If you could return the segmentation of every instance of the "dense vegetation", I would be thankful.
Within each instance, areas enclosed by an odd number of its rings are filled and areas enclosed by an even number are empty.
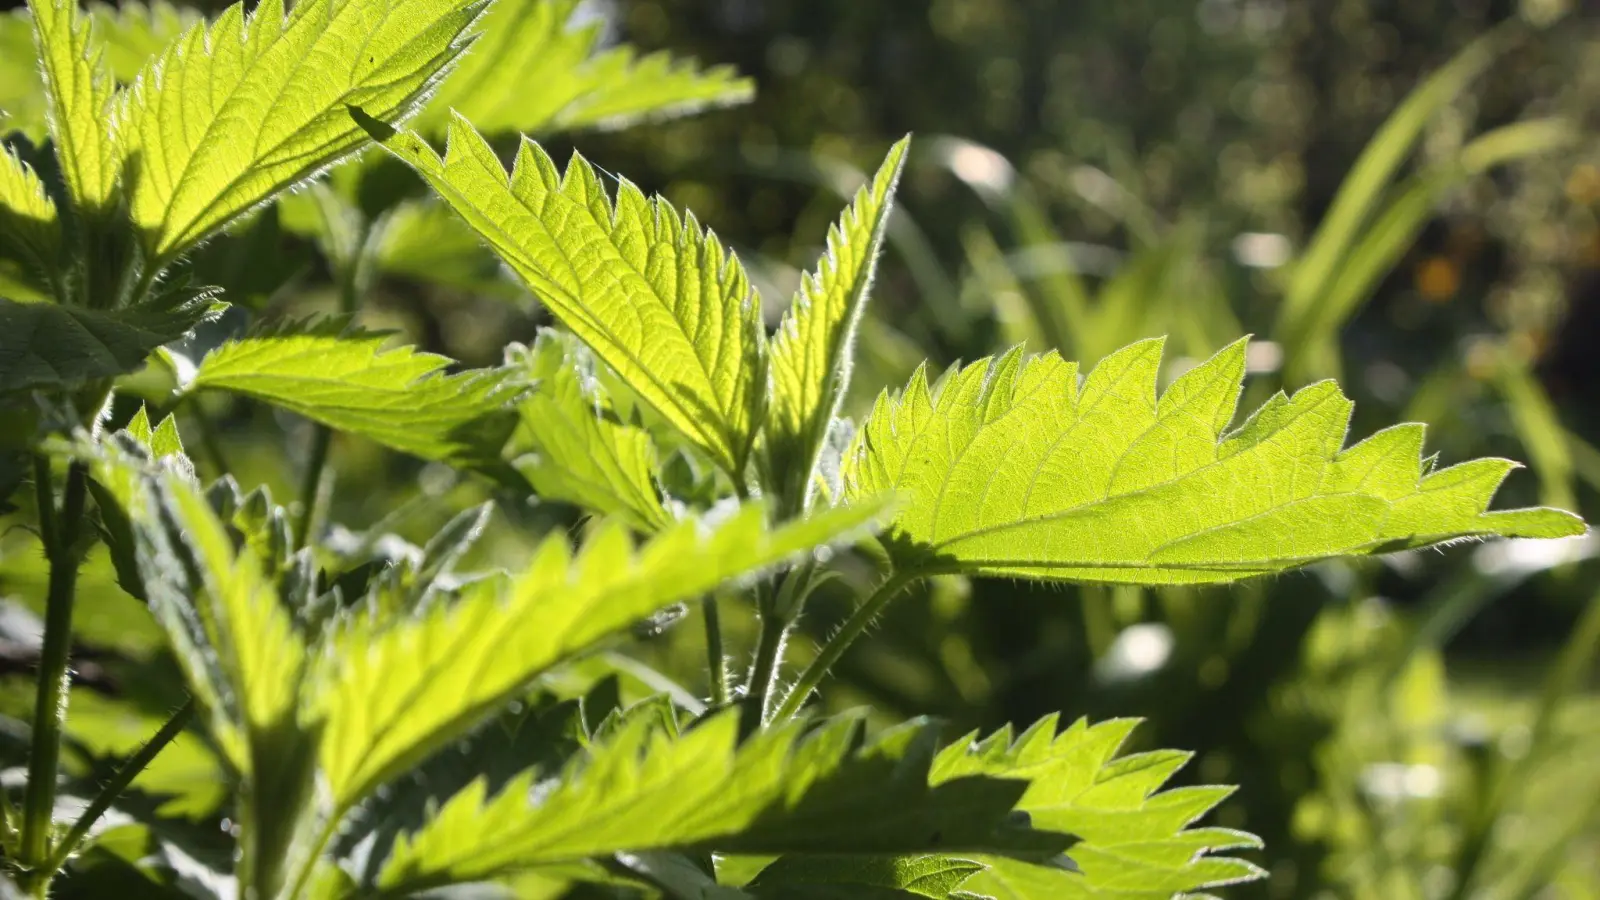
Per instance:
[[[563,166],[538,142],[750,101],[754,84],[734,71],[612,45],[575,0],[306,0],[216,11],[39,1],[0,19],[0,428],[0,492],[10,528],[0,543],[9,640],[35,660],[5,683],[4,890],[28,894],[337,897],[482,890],[511,896],[1161,898],[1208,889],[1298,895],[1325,884],[1352,896],[1531,896],[1551,883],[1592,892],[1600,876],[1583,863],[1600,789],[1582,758],[1598,744],[1579,692],[1600,641],[1600,603],[1587,606],[1531,707],[1504,701],[1475,733],[1454,718],[1441,649],[1486,603],[1534,580],[1581,593],[1569,565],[1590,554],[1573,475],[1594,467],[1536,380],[1527,332],[1472,342],[1462,364],[1410,391],[1392,363],[1417,419],[1447,418],[1464,383],[1492,384],[1537,475],[1545,506],[1488,508],[1515,464],[1447,429],[1443,461],[1408,416],[1359,412],[1332,376],[1349,372],[1342,341],[1444,201],[1488,172],[1583,145],[1583,118],[1549,108],[1468,134],[1410,171],[1406,163],[1437,121],[1530,37],[1509,25],[1472,40],[1394,106],[1297,255],[1280,234],[1247,233],[1232,245],[1270,301],[1253,344],[1202,220],[1165,221],[1160,190],[1143,199],[1091,167],[1071,180],[1132,238],[1127,256],[1063,239],[1048,201],[989,147],[934,134],[887,145],[875,176],[790,159],[843,194],[844,214],[812,235],[822,258],[802,274],[771,254],[736,255],[690,211],[576,155]],[[948,231],[894,201],[929,163],[977,190],[998,220],[959,229],[960,276],[950,275]],[[1389,578],[1418,585],[1453,564],[1412,617],[1369,601]],[[1470,557],[1414,550],[1492,538]],[[931,365],[955,346],[982,359]],[[930,21],[973,14],[941,2]]]

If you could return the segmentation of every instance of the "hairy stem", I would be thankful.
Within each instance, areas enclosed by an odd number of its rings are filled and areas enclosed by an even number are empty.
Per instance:
[[[780,705],[775,716],[778,720],[790,718],[797,714],[807,699],[855,640],[859,638],[882,611],[904,588],[919,577],[918,573],[907,571],[896,571],[879,586],[851,615],[837,633],[826,643],[817,657],[803,672],[795,686]]]
[[[168,744],[180,734],[194,715],[195,703],[191,696],[157,732],[154,736],[120,767],[55,848],[46,866],[49,871],[60,869],[85,838],[98,820]]]
[[[710,700],[713,708],[727,706],[730,698],[724,647],[721,630],[720,615],[717,598],[713,595],[708,595],[702,602],[711,693]]]
[[[87,467],[80,461],[69,464],[59,517],[54,514],[48,459],[41,456],[34,461],[44,549],[50,566],[45,623],[23,811],[22,861],[37,869],[50,857],[50,834],[62,732],[67,710],[72,621],[75,587],[79,560],[76,551],[87,493]],[[52,871],[41,871],[35,876],[47,884]]]
[[[776,679],[787,637],[788,623],[772,609],[772,592],[769,588],[760,595],[761,624],[747,690],[752,710],[758,717],[758,724],[764,724],[770,720],[769,711]]]

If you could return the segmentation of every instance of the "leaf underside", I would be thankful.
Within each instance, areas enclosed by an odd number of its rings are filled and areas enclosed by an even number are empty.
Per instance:
[[[564,175],[539,145],[523,141],[510,179],[493,150],[464,118],[452,118],[447,151],[442,158],[415,133],[398,132],[370,119],[361,120],[388,149],[419,172],[577,337],[675,427],[730,473],[742,474],[764,403],[765,339],[758,300],[739,261],[690,216],[681,216],[662,199],[650,200],[630,182],[621,181],[614,205],[592,166],[576,155]]]
[[[1331,557],[1362,555],[1485,536],[1559,537],[1583,533],[1584,523],[1567,512],[1542,508],[1486,512],[1492,493],[1516,464],[1503,459],[1480,459],[1428,473],[1421,460],[1423,425],[1399,424],[1343,450],[1351,404],[1331,380],[1273,397],[1241,426],[1229,432],[1243,379],[1246,342],[1241,340],[1180,376],[1158,399],[1155,388],[1163,343],[1158,339],[1139,342],[1107,357],[1080,383],[1077,366],[1052,353],[1026,357],[1018,350],[950,372],[933,387],[921,369],[902,393],[882,395],[847,453],[844,476],[848,498],[896,491],[905,500],[888,539],[902,566],[917,571],[953,571],[1089,582],[1174,583],[1221,582],[1270,573]]]
[[[1020,781],[980,776],[929,782],[936,737],[933,727],[918,723],[897,728],[859,750],[862,723],[850,718],[832,720],[808,735],[804,723],[792,722],[761,731],[740,745],[736,712],[719,713],[676,738],[643,716],[626,724],[584,760],[566,769],[553,791],[532,795],[535,773],[526,773],[489,798],[480,782],[452,797],[428,825],[398,840],[378,879],[381,887],[414,886],[496,877],[532,866],[665,848],[696,848],[741,853],[845,853],[895,855],[924,851],[931,847],[1048,856],[1068,844],[1068,838],[1010,824],[1007,817],[1026,786]]]
[[[21,304],[0,298],[0,382],[6,393],[71,388],[97,379],[114,377],[137,370],[155,348],[180,338],[207,316],[211,301],[207,294],[191,292],[150,307],[98,310],[44,303]]]

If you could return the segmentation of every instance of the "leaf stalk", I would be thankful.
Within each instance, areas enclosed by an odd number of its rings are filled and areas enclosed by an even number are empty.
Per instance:
[[[896,571],[880,585],[852,614],[836,634],[825,644],[815,660],[804,670],[796,684],[779,706],[774,718],[780,720],[790,718],[797,714],[807,699],[855,640],[862,636],[874,620],[901,591],[920,577],[915,571]]]

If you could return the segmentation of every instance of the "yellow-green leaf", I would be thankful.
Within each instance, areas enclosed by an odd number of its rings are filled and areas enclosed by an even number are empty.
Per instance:
[[[404,117],[466,45],[465,33],[483,7],[480,0],[304,0],[285,15],[282,0],[265,0],[247,17],[242,3],[229,7],[211,26],[193,25],[145,69],[119,99],[116,121],[133,221],[141,231],[148,252],[158,262],[167,262],[253,207],[359,149],[367,137],[350,119],[345,107],[356,104],[386,117]]]
[[[1486,512],[1493,491],[1516,464],[1484,458],[1428,474],[1421,463],[1422,425],[1399,425],[1344,449],[1351,404],[1332,381],[1311,385],[1290,397],[1279,393],[1242,425],[1229,433],[1244,373],[1245,341],[1239,341],[1178,378],[1158,399],[1155,386],[1163,342],[1148,339],[1110,355],[1079,383],[1077,367],[1052,353],[1026,358],[1019,350],[951,372],[932,388],[921,370],[899,396],[883,395],[846,455],[846,497],[898,491],[905,499],[889,538],[902,566],[917,571],[958,571],[1089,582],[1178,583],[1229,581],[1340,556],[1364,555],[1464,538],[1493,536],[1556,537],[1583,533],[1584,523],[1571,513],[1544,508]]]
[[[350,621],[332,637],[318,665],[312,704],[315,718],[325,722],[320,753],[323,772],[335,803],[344,808],[462,734],[513,697],[541,672],[666,606],[698,596],[732,578],[743,577],[862,530],[881,513],[881,502],[839,507],[768,531],[760,505],[750,506],[706,532],[703,523],[688,521],[669,529],[635,551],[621,525],[605,526],[574,559],[564,537],[548,538],[518,577],[475,582],[456,602],[432,605],[422,617],[396,620],[374,611]]]
[[[690,215],[682,216],[662,199],[649,199],[632,183],[621,181],[614,205],[592,166],[576,155],[564,175],[540,146],[524,140],[509,178],[494,151],[464,118],[451,120],[447,153],[442,157],[413,132],[398,132],[364,116],[358,116],[392,153],[415,168],[550,308],[558,319],[676,428],[736,477],[741,476],[764,407],[765,341],[758,300],[739,261]]]
[[[672,522],[656,487],[657,452],[651,437],[643,428],[617,420],[581,345],[560,332],[544,331],[519,362],[537,387],[518,404],[518,426],[510,448],[515,468],[524,476],[540,499],[565,501],[602,514],[616,516],[641,532],[655,532]]]
[[[894,145],[874,179],[860,190],[839,223],[829,228],[827,247],[816,274],[805,273],[799,293],[779,327],[772,344],[770,359],[773,396],[764,426],[769,483],[784,485],[780,494],[802,508],[813,492],[813,471],[827,431],[848,388],[856,328],[865,307],[886,229],[894,193],[909,145],[909,137]]]

